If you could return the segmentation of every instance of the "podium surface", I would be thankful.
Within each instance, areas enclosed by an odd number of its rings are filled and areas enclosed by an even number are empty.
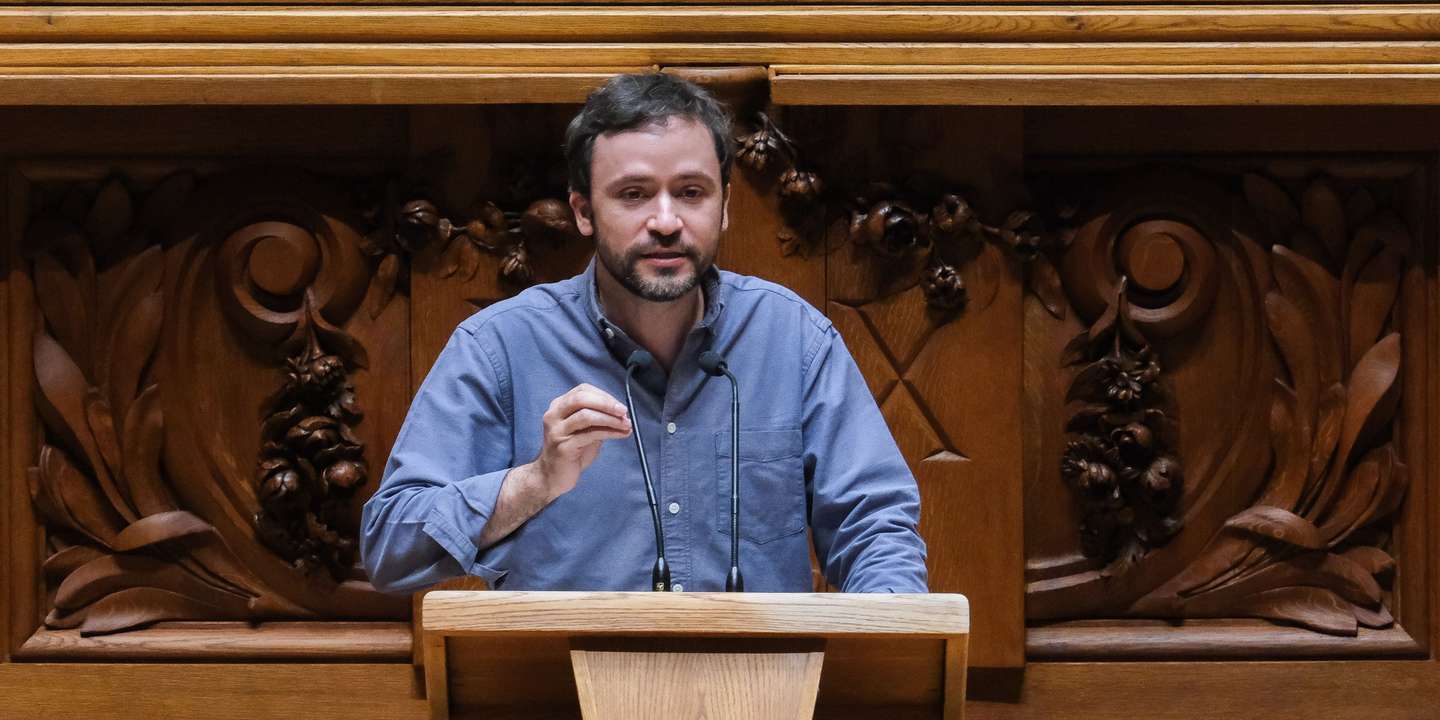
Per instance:
[[[427,688],[432,717],[625,718],[676,718],[962,717],[970,608],[965,596],[950,594],[690,593],[436,591],[424,596],[420,622]]]

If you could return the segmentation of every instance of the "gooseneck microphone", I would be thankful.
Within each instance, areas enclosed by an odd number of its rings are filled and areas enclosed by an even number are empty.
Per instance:
[[[654,591],[664,592],[672,590],[670,572],[665,555],[662,525],[651,475],[645,453],[633,400],[631,381],[635,372],[649,368],[654,362],[653,355],[642,349],[638,349],[631,353],[626,362],[625,390],[627,410],[631,419],[633,435],[645,484],[655,532],[657,558],[652,574],[652,587]]]
[[[701,369],[711,376],[723,375],[729,379],[732,391],[731,410],[731,508],[730,516],[731,534],[731,565],[726,580],[726,592],[743,592],[744,584],[739,565],[739,539],[738,528],[739,506],[739,463],[738,444],[739,422],[739,402],[738,381],[728,369],[727,363],[719,353],[708,349],[699,356],[699,364]]]

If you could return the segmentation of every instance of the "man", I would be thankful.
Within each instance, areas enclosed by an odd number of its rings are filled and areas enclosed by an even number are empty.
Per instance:
[[[733,156],[727,113],[706,91],[671,75],[619,75],[593,94],[566,133],[572,205],[580,232],[595,239],[596,259],[579,277],[530,289],[476,313],[457,328],[416,395],[376,493],[363,510],[362,553],[371,581],[384,592],[412,591],[452,576],[479,575],[495,589],[650,590],[658,543],[632,431],[641,433],[655,488],[673,591],[722,591],[731,565],[730,382],[701,370],[701,353],[716,351],[740,380],[740,568],[748,591],[806,591],[812,588],[807,524],[828,581],[846,591],[925,592],[925,547],[917,532],[919,492],[852,358],[825,317],[790,291],[768,282],[717,270],[713,265],[720,236],[728,225],[728,182]],[[643,348],[655,361],[636,375],[633,418],[624,405],[626,361]]]

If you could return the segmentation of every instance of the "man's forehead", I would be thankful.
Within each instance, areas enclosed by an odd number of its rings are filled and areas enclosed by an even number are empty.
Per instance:
[[[695,119],[687,117],[670,117],[661,122],[648,123],[632,129],[602,134],[596,138],[591,166],[595,170],[605,169],[614,174],[629,174],[639,171],[664,169],[677,174],[693,174],[718,175],[719,162],[709,130]]]

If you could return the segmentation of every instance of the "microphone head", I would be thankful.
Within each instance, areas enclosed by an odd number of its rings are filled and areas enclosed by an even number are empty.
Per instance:
[[[651,366],[654,362],[653,354],[643,349],[637,349],[630,354],[626,362],[626,366],[627,370],[638,369],[642,370]]]
[[[711,376],[721,376],[727,368],[727,364],[723,357],[718,353],[712,350],[708,350],[700,354],[698,362],[701,369]]]

